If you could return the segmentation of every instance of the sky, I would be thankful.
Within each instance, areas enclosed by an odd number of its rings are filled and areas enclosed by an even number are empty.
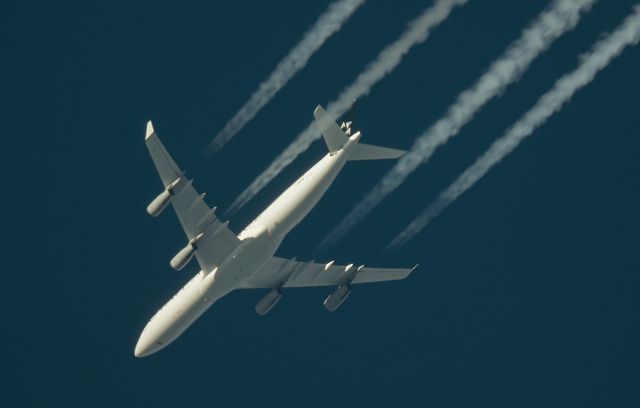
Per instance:
[[[639,83],[640,47],[630,47],[534,134],[396,253],[383,253],[385,246],[445,188],[535,103],[604,33],[612,31],[630,13],[635,2],[603,0],[532,65],[519,81],[485,106],[467,126],[320,260],[394,267],[421,266],[405,281],[358,287],[339,310],[330,314],[321,305],[331,288],[289,290],[271,314],[260,318],[252,308],[264,293],[238,290],[218,302],[175,343],[149,358],[134,359],[133,348],[146,322],[196,271],[195,263],[177,273],[168,262],[184,242],[183,234],[171,210],[154,219],[144,209],[162,188],[143,141],[146,121],[153,120],[158,136],[214,207],[225,209],[309,122],[316,104],[328,104],[431,2],[369,0],[309,59],[308,63],[222,151],[210,158],[203,153],[208,144],[323,12],[330,2],[237,2],[63,2],[4,2],[0,16],[1,95],[3,208],[4,261],[2,399],[10,406],[48,406],[57,401],[72,406],[257,406],[494,406],[638,406],[640,321],[638,237],[640,226]],[[360,100],[356,120],[365,142],[405,149],[447,110],[459,93],[471,85],[549,2],[545,1],[469,0],[405,56],[401,65]],[[350,162],[317,207],[285,240],[277,255],[310,260],[314,248],[391,167],[392,162]],[[230,220],[229,228],[238,233],[327,149],[318,141]]]

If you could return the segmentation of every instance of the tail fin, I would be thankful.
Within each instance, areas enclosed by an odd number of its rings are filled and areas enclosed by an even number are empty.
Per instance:
[[[314,112],[317,125],[321,132],[328,149],[332,153],[341,149],[348,140],[348,136],[337,124],[334,118],[323,109],[319,104]],[[400,157],[407,152],[403,150],[358,143],[354,148],[348,160],[367,160],[390,159],[395,159]]]
[[[347,141],[348,139],[347,135],[337,125],[334,118],[326,112],[322,106],[318,105],[314,111],[314,115],[317,125],[323,136],[326,144],[330,152],[332,153],[341,149]]]

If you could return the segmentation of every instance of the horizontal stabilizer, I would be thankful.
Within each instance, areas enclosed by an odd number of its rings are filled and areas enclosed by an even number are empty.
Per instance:
[[[360,143],[355,146],[353,151],[349,157],[349,160],[367,160],[390,159],[395,159],[402,156],[407,152],[404,150],[396,149]]]

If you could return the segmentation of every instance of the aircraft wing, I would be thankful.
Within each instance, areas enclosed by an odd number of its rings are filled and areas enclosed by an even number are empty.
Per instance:
[[[204,194],[199,194],[192,185],[192,180],[188,180],[164,147],[154,131],[152,124],[148,121],[145,141],[155,166],[159,174],[166,192],[170,190],[170,201],[182,226],[188,242],[202,234],[197,241],[197,249],[195,255],[202,270],[208,272],[219,266],[230,253],[239,245],[240,241],[234,233],[226,227],[228,222],[223,223],[215,216],[215,208],[211,209],[204,200]]]
[[[379,282],[393,280],[400,280],[405,278],[416,268],[371,268],[362,266],[346,265],[336,265],[332,262],[328,263],[299,262],[294,259],[287,259],[273,256],[262,268],[247,281],[247,288],[307,287],[340,285],[345,283],[354,284]]]

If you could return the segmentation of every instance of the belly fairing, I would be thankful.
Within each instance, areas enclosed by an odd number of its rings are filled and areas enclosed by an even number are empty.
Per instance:
[[[267,226],[262,225],[254,228],[251,235],[244,238],[238,247],[215,272],[215,276],[212,282],[206,284],[211,286],[209,290],[217,296],[221,296],[240,286],[242,282],[260,269],[264,263],[274,255],[283,238],[271,234]]]

